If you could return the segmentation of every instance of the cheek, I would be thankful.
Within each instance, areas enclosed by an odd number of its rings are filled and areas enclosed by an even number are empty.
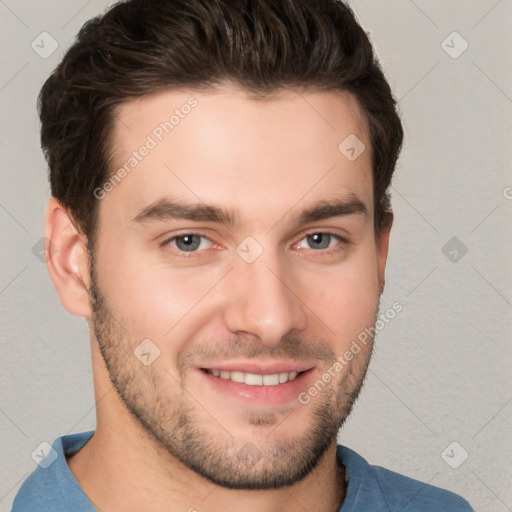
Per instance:
[[[330,329],[329,333],[344,344],[348,343],[366,328],[373,325],[379,298],[378,277],[375,260],[370,256],[364,261],[360,261],[356,264],[342,266],[331,272],[319,272],[313,277],[318,291],[308,296],[305,292],[301,297]]]
[[[222,279],[227,269],[221,266],[215,266],[171,268],[163,262],[145,261],[143,256],[132,247],[114,250],[122,244],[106,243],[99,271],[101,288],[108,298],[116,318],[133,336],[142,339],[149,338],[163,348],[172,340],[174,349],[178,352],[195,331],[201,328],[215,312],[215,287]],[[312,323],[321,327],[322,322],[330,328],[325,331],[325,336],[332,336],[347,344],[368,326],[373,325],[378,299],[378,277],[375,251],[370,244],[366,244],[339,265],[306,265],[293,268],[287,276],[292,281],[290,285],[304,304]]]
[[[115,316],[132,335],[142,339],[147,338],[164,341],[169,339],[180,329],[187,325],[196,310],[200,312],[202,299],[219,279],[216,272],[204,270],[171,268],[161,263],[141,262],[127,251],[116,259],[113,252],[105,259],[100,286],[109,299],[109,303],[115,310]]]

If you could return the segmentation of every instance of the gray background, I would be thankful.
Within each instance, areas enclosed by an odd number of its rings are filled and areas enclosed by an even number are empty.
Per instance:
[[[512,8],[510,1],[354,0],[350,3],[373,40],[400,105],[407,137],[392,191],[396,220],[392,235],[382,312],[396,301],[404,308],[378,335],[376,351],[361,398],[339,440],[358,451],[371,462],[465,495],[477,511],[512,511],[512,414],[511,343],[512,273],[510,269],[512,204],[511,146],[512,78],[510,62]],[[7,511],[21,482],[36,466],[30,455],[42,441],[52,442],[57,436],[95,428],[95,410],[86,321],[69,315],[62,307],[35,247],[43,235],[43,213],[49,194],[45,164],[39,146],[35,95],[84,21],[102,11],[107,4],[99,0],[56,2],[0,0],[0,97],[2,117],[0,217],[1,227],[0,306],[1,310],[0,405],[0,512]],[[39,54],[52,48],[45,31],[59,44],[55,52],[45,58]],[[30,45],[39,43],[38,54]]]

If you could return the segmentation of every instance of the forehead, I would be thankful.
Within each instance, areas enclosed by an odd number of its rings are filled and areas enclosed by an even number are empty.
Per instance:
[[[355,98],[346,92],[303,92],[285,91],[269,99],[256,99],[237,88],[227,86],[209,90],[171,90],[126,102],[116,111],[111,139],[112,161],[112,176],[117,173],[121,178],[116,180],[101,207],[114,206],[119,217],[126,221],[129,215],[168,195],[197,203],[222,204],[235,211],[246,209],[263,221],[263,209],[270,215],[282,215],[283,210],[293,210],[295,204],[306,206],[310,203],[344,195],[356,195],[372,212],[372,190],[371,148],[364,116]]]

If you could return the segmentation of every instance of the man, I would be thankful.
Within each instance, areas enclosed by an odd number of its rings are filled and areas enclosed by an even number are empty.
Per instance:
[[[374,57],[369,40],[346,5],[334,0],[172,0],[164,1],[134,0],[118,4],[102,17],[89,21],[41,91],[42,145],[49,163],[52,192],[46,215],[47,266],[65,309],[89,321],[97,415],[96,431],[57,438],[52,453],[21,486],[12,511],[222,511],[227,510],[268,511],[471,511],[468,502],[454,494],[369,464],[355,452],[337,444],[336,436],[358,396],[371,356],[380,296],[383,290],[392,217],[387,192],[404,136],[391,91]]]

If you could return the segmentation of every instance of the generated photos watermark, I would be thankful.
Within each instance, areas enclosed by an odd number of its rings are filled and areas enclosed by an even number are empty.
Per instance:
[[[321,377],[314,382],[307,390],[300,393],[297,398],[302,405],[307,405],[311,400],[311,398],[315,396],[329,384],[348,364],[362,349],[373,337],[395,318],[397,314],[403,310],[403,305],[396,301],[390,308],[380,315],[374,327],[366,328],[352,341],[350,348],[346,350],[343,354],[338,356],[336,361],[323,373]]]
[[[137,167],[142,160],[163,141],[165,137],[169,134],[191,113],[192,109],[198,105],[198,100],[194,97],[189,97],[186,103],[175,109],[173,114],[166,120],[157,125],[146,138],[144,143],[136,150],[132,152],[132,154],[102,186],[94,189],[93,194],[96,199],[100,200],[104,198],[108,192],[112,191],[131,171]]]

